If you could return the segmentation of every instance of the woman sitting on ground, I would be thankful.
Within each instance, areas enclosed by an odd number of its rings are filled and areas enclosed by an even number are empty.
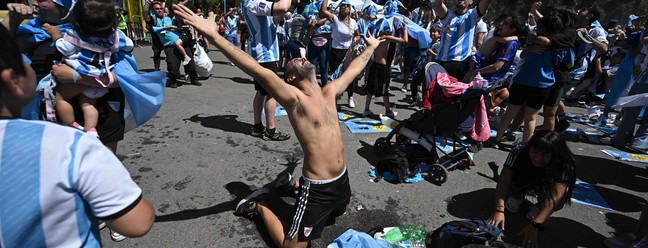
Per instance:
[[[537,196],[537,202],[526,215],[529,223],[520,232],[524,239],[523,247],[537,247],[538,232],[544,230],[544,224],[553,212],[560,210],[567,203],[571,204],[570,200],[576,179],[575,157],[569,149],[564,138],[558,132],[540,130],[529,140],[528,144],[520,143],[512,150],[506,160],[497,184],[495,209],[488,221],[491,225],[500,226],[504,230],[505,222],[505,210],[512,213],[517,213],[525,196]]]

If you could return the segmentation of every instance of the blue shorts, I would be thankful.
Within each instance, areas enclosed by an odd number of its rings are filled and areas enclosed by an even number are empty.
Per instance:
[[[238,38],[236,34],[232,34],[234,35],[226,35],[226,39],[235,46],[239,46],[239,43]]]

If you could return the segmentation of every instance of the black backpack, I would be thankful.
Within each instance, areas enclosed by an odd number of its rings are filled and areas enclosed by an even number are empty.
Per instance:
[[[470,244],[479,244],[483,245],[487,242],[494,242],[502,232],[500,228],[494,226],[489,224],[484,220],[462,220],[460,221],[452,221],[444,224],[429,235],[426,241],[426,246],[434,248],[446,248],[461,247]]]
[[[403,183],[408,178],[414,177],[419,170],[419,166],[418,163],[414,163],[410,164],[406,156],[403,152],[395,152],[378,161],[375,167],[376,169],[376,177],[373,182],[377,182],[381,180],[383,176],[383,173],[388,171],[395,175],[398,183]]]

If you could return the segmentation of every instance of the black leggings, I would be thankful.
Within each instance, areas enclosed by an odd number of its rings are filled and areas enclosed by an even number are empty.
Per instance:
[[[329,62],[329,74],[333,74],[336,71],[338,67],[342,62],[346,54],[347,50],[348,49],[339,49],[331,48],[331,50]],[[346,91],[349,97],[352,97],[356,86],[357,84],[357,79],[354,79],[352,83],[347,87]]]

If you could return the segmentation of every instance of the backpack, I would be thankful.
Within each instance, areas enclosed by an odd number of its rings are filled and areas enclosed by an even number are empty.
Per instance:
[[[405,182],[405,179],[413,177],[419,172],[419,167],[418,163],[414,163],[410,164],[406,156],[403,152],[395,152],[378,161],[375,167],[376,169],[376,179],[374,179],[374,183],[380,181],[383,177],[383,173],[388,172],[392,173],[396,178],[395,182],[401,183]]]
[[[501,233],[502,229],[489,224],[484,220],[462,220],[460,221],[452,221],[444,224],[429,235],[426,241],[426,245],[429,247],[445,248],[460,247],[470,244],[484,244],[487,242],[494,242]]]

